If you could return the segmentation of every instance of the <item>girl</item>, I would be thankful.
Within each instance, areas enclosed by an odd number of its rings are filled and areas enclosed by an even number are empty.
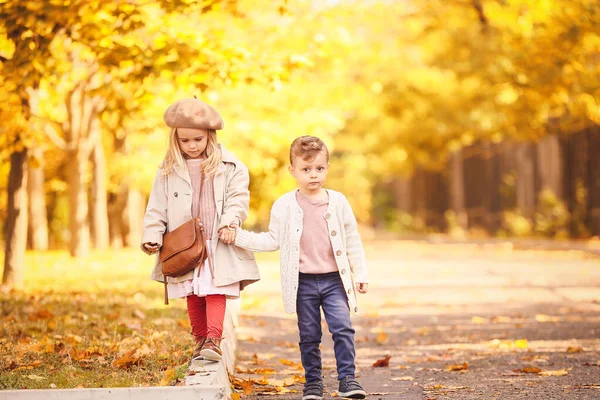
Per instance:
[[[182,276],[165,278],[162,272],[162,265],[157,255],[151,278],[160,282],[167,278],[167,298],[186,298],[187,309],[196,343],[192,356],[193,360],[202,358],[218,362],[222,357],[220,343],[222,339],[223,323],[227,298],[238,298],[240,291],[247,285],[260,279],[258,270],[253,253],[228,244],[234,243],[236,234],[235,228],[240,226],[247,216],[249,204],[249,175],[246,166],[217,142],[216,130],[223,129],[223,120],[217,110],[197,98],[177,101],[165,111],[163,118],[167,126],[171,128],[169,147],[156,175],[146,210],[141,249],[148,254],[158,253],[165,233],[175,229],[192,218],[199,217],[205,226],[208,247],[214,270],[212,274],[208,261]]]

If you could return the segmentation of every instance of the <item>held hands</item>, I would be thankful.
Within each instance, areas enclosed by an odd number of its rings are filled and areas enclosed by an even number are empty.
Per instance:
[[[148,242],[143,244],[142,250],[146,253],[150,255],[151,255],[158,252],[159,251],[159,247],[158,243],[152,243]]]
[[[236,233],[237,226],[230,225],[230,226],[219,229],[218,234],[219,239],[225,243],[226,244],[233,244],[235,243]]]
[[[363,294],[367,293],[368,289],[368,283],[356,283],[356,289],[359,293],[363,293]]]

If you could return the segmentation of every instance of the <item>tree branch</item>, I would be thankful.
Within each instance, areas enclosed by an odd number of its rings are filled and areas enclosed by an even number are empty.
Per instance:
[[[51,125],[44,125],[44,131],[46,135],[53,143],[57,147],[62,150],[67,150],[68,145],[64,138],[60,136],[58,132],[62,131],[62,126],[57,122],[45,117],[33,114],[31,114],[31,118],[32,117],[48,123]]]
[[[485,14],[481,0],[472,0],[472,4],[477,14],[483,30],[487,30],[489,26],[489,21],[486,15]]]

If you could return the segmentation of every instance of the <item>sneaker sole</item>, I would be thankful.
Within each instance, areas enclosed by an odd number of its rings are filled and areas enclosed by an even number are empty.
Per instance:
[[[202,350],[200,356],[204,358],[205,360],[214,361],[218,361],[222,360],[222,355],[219,354],[209,349],[205,349],[207,350]]]
[[[365,399],[366,397],[366,392],[362,390],[353,390],[355,391],[343,392],[339,392],[338,390],[338,396],[343,398],[360,399]]]
[[[302,396],[302,400],[322,400],[323,398],[322,396],[312,395]]]
[[[192,361],[204,360],[203,359],[205,358],[201,355],[199,355],[195,357],[192,357]]]

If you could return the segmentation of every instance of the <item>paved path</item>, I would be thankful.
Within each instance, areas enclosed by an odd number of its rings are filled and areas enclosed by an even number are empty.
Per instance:
[[[407,242],[379,243],[366,247],[371,279],[369,294],[358,297],[362,314],[352,320],[356,329],[357,364],[361,381],[373,399],[600,399],[600,259],[597,255],[576,251],[518,251],[501,244],[454,245]],[[284,315],[279,290],[277,261],[260,261],[263,280],[244,291],[238,329],[237,388],[245,385],[249,394],[244,400],[274,398],[259,393],[292,390],[301,391],[301,382],[282,387],[283,379],[293,382],[295,376],[300,375],[295,315]],[[327,334],[323,340],[326,398],[331,398],[337,387],[331,337]],[[374,368],[373,363],[386,357],[390,356],[388,367]],[[299,399],[298,393],[281,393],[275,399]],[[264,375],[271,367],[275,374]]]

